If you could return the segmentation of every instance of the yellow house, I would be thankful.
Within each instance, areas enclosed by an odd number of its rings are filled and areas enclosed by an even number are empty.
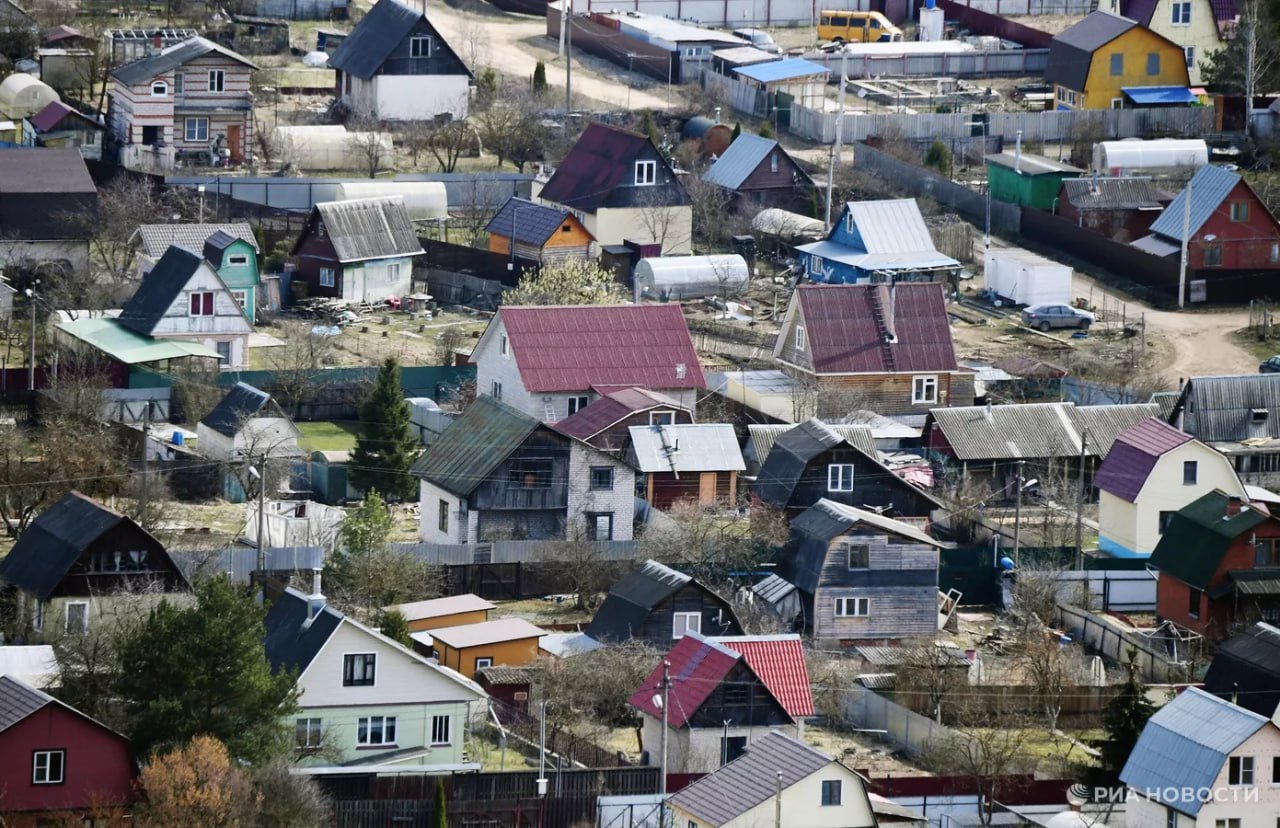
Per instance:
[[[1129,19],[1103,11],[1096,11],[1053,38],[1046,78],[1055,88],[1055,101],[1058,109],[1092,109],[1125,108],[1127,94],[1145,88],[1181,89],[1184,97],[1191,95],[1187,89],[1190,82],[1185,53],[1177,44]],[[1160,103],[1172,102],[1170,96],[1160,96]]]
[[[417,649],[421,650],[429,643],[441,665],[452,669],[468,678],[473,678],[477,670],[492,666],[524,666],[532,664],[537,659],[539,639],[546,635],[545,631],[520,618],[505,618],[481,623],[410,633]]]
[[[1208,59],[1212,53],[1225,46],[1227,39],[1233,35],[1239,17],[1236,3],[1229,0],[1111,0],[1102,3],[1100,7],[1133,20],[1176,44],[1183,50],[1192,86],[1201,85],[1200,64]]]
[[[389,611],[394,610],[400,612],[405,619],[409,630],[413,632],[480,623],[488,620],[489,611],[495,608],[494,604],[473,594],[464,594],[385,607]]]

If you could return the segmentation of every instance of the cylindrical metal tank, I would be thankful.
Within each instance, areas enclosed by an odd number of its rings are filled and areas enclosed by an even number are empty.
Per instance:
[[[1158,139],[1141,141],[1103,141],[1094,145],[1093,167],[1098,174],[1119,175],[1129,171],[1168,168],[1198,168],[1208,163],[1208,147],[1203,139]]]
[[[356,199],[397,195],[402,196],[411,221],[423,221],[444,219],[448,217],[447,191],[444,183],[419,181],[407,182],[383,181],[364,181],[360,182],[344,182],[338,185],[337,200],[342,201]]]
[[[748,266],[742,255],[725,255],[643,258],[636,266],[635,281],[642,296],[650,299],[676,301],[716,296],[727,298],[739,295],[746,288],[749,278]]]

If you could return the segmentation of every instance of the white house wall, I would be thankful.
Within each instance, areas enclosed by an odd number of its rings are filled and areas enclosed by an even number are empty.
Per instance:
[[[662,240],[664,255],[679,254],[690,254],[692,250],[692,212],[689,206],[638,208],[602,208],[593,213],[581,215],[584,224],[596,239],[598,245],[616,245],[628,240],[644,243],[655,243],[659,240],[646,224],[646,210],[670,210],[672,214],[670,222],[658,227],[659,222],[653,221],[648,222],[660,231],[666,231]]]
[[[468,112],[469,90],[469,78],[464,75],[433,75],[425,76],[384,74],[374,76],[373,83],[378,118],[385,120],[429,120],[447,112],[456,120],[466,119]]]
[[[568,494],[568,518],[570,522],[567,533],[569,537],[574,537],[575,529],[585,534],[587,530],[586,513],[609,513],[613,515],[611,540],[632,540],[633,534],[635,491],[635,472],[631,467],[619,462],[614,458],[585,444],[574,441],[570,447]],[[591,466],[611,466],[614,470],[612,489],[593,492],[590,487],[590,470]]]
[[[455,544],[468,542],[473,539],[467,536],[468,526],[468,516],[460,513],[461,499],[445,491],[427,480],[420,480],[420,539],[427,543]],[[447,532],[441,532],[439,528],[439,517],[442,501],[448,514]]]
[[[668,728],[667,765],[670,773],[709,773],[721,766],[723,727],[707,728],[686,728]],[[648,752],[650,765],[659,765],[661,761],[661,737],[662,725],[660,720],[644,712],[641,737],[644,750]],[[800,728],[795,725],[780,726],[730,726],[727,733],[730,738],[745,737],[748,744],[774,730],[797,739],[804,738]]]
[[[800,780],[782,791],[782,828],[873,828],[876,824],[863,784],[854,772],[833,761],[823,769]],[[774,797],[770,797],[745,813],[723,824],[720,828],[757,828],[776,825],[777,804]],[[829,780],[841,780],[841,804],[837,806],[822,806],[822,783]],[[702,823],[687,819],[686,825],[702,828]]]
[[[412,260],[409,256],[392,259],[369,261],[362,264],[346,265],[343,269],[343,298],[370,303],[380,302],[390,297],[399,297],[411,293],[412,269]],[[398,277],[392,278],[389,274],[398,266]]]

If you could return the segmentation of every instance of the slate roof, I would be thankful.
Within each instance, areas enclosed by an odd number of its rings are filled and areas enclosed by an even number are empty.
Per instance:
[[[26,194],[48,193],[59,194],[92,194],[96,195],[97,191],[80,151],[75,147],[59,148],[0,147],[0,196],[19,197]]]
[[[387,59],[423,16],[419,9],[395,0],[383,4],[380,0],[342,41],[337,50],[330,56],[328,64],[330,68],[367,80],[377,73]],[[447,51],[469,77],[471,73],[433,25],[433,49]]]
[[[1240,706],[1271,719],[1280,705],[1280,629],[1264,622],[1258,623],[1220,643],[1204,677],[1203,690],[1226,700],[1236,698]]]
[[[776,604],[796,590],[795,585],[776,574],[772,574],[751,587],[751,591],[761,599],[771,604]]]
[[[502,306],[496,315],[506,331],[523,385],[529,392],[583,391],[604,386],[626,387],[635,386],[658,389],[706,388],[706,382],[679,304],[600,306]]]
[[[783,790],[823,770],[834,762],[832,758],[781,732],[773,731],[749,743],[744,754],[671,796],[670,804],[713,826],[725,825],[775,796],[780,773]],[[845,796],[853,797],[856,793],[850,790]]]
[[[635,159],[650,142],[644,134],[609,125],[592,122],[588,126],[557,167],[539,194],[538,198],[587,212],[593,212],[607,202],[614,189],[633,180]],[[688,203],[687,194],[683,203]]]
[[[542,637],[548,632],[523,619],[512,617],[437,629],[427,631],[435,641],[441,642],[454,649],[462,649],[484,645]]]
[[[532,679],[532,671],[526,668],[502,666],[495,666],[480,669],[476,671],[476,679],[483,679],[485,683],[491,686],[525,686],[530,684]]]
[[[1208,220],[1218,211],[1232,191],[1242,180],[1239,174],[1214,165],[1206,165],[1199,168],[1189,182],[1191,208],[1188,226],[1190,234],[1194,237]],[[1188,190],[1184,187],[1150,227],[1153,233],[1167,238],[1180,241],[1184,231],[1185,205]]]
[[[1155,404],[1131,404],[1076,407],[1073,403],[1031,403],[1011,405],[956,407],[931,409],[929,417],[941,432],[957,460],[1010,460],[1040,458],[1079,457],[1083,430],[1088,429],[1089,437],[1086,453],[1090,456],[1105,456],[1120,433],[1127,428],[1158,413]]]
[[[711,640],[743,656],[751,670],[765,685],[789,716],[795,719],[814,715],[815,711],[801,637],[796,634],[775,635],[716,637]]]
[[[1150,178],[1110,177],[1092,178],[1086,177],[1063,181],[1063,190],[1067,201],[1077,209],[1083,211],[1143,210],[1160,210],[1169,199],[1168,195],[1159,189]]]
[[[255,252],[260,252],[251,226],[246,222],[225,223],[144,224],[139,226],[137,233],[142,245],[143,252],[151,258],[158,258],[173,244],[193,251],[203,251],[207,240],[216,233],[221,232],[236,238],[242,239],[252,245]]]
[[[244,382],[237,382],[215,407],[200,422],[218,433],[232,439],[245,424],[247,420],[258,415],[271,401],[270,395]]]
[[[487,395],[479,395],[467,409],[448,426],[414,462],[410,472],[457,496],[464,497],[470,494],[536,430],[541,426],[540,422]]]
[[[24,683],[9,675],[0,675],[0,732],[20,722],[49,704],[56,702],[51,696]]]
[[[852,217],[867,254],[903,254],[927,251],[936,253],[936,249],[918,206],[918,202],[913,198],[856,201],[846,203],[844,213]]]
[[[554,424],[554,428],[564,434],[586,441],[613,425],[637,413],[658,409],[667,409],[675,411],[688,411],[685,406],[666,395],[646,389],[633,387],[614,391],[595,400],[568,417]]]
[[[1169,451],[1195,439],[1155,417],[1151,417],[1127,429],[1119,435],[1099,467],[1095,477],[1095,486],[1133,504],[1160,457]]]
[[[697,633],[687,632],[668,652],[664,658],[669,664],[670,687],[667,720],[670,728],[683,728],[742,658],[740,654]],[[663,677],[663,665],[661,661],[628,700],[632,706],[656,718],[662,718],[662,711],[653,701],[654,695],[660,695]]]
[[[185,248],[178,246],[170,246],[138,287],[117,318],[118,325],[148,338],[204,261],[203,257]]]
[[[496,605],[474,594],[464,594],[395,605],[384,609],[400,611],[409,622],[469,612],[493,610]]]
[[[732,471],[745,471],[745,465],[734,428],[731,424],[675,424],[675,425],[630,426],[631,450],[639,470],[645,473],[685,473]]]
[[[792,424],[748,424],[748,434],[756,459],[762,464],[768,457],[780,436],[800,426]],[[829,429],[870,457],[879,457],[874,442],[874,431],[870,426],[863,424],[851,424],[825,423]]]
[[[725,151],[706,172],[703,176],[703,180],[731,190],[737,190],[769,155],[775,149],[779,152],[785,154],[777,141],[744,132],[735,139]]]
[[[292,671],[300,674],[308,667],[343,621],[343,614],[327,605],[319,609],[315,618],[308,623],[308,597],[297,590],[288,587],[273,603],[264,620],[264,644],[267,659],[274,671]]]
[[[796,288],[794,296],[802,315],[814,371],[818,374],[951,371],[958,370],[948,319],[943,285],[936,283],[900,283],[895,286],[875,285],[803,285]],[[887,327],[881,321],[889,317],[892,306],[892,324]]]
[[[375,259],[417,255],[424,252],[414,230],[402,196],[387,196],[318,203],[315,208],[323,222],[338,259],[343,263]]]
[[[1196,499],[1175,513],[1148,560],[1150,566],[1195,588],[1206,589],[1228,550],[1236,539],[1272,518],[1260,510],[1241,502],[1239,514],[1226,518],[1230,496],[1217,489]]]
[[[1053,38],[1050,45],[1050,54],[1045,76],[1047,82],[1078,91],[1084,90],[1094,52],[1137,25],[1135,21],[1101,11],[1095,11]]]
[[[705,592],[709,592],[689,576],[653,560],[646,560],[640,567],[613,585],[586,630],[587,635],[596,640],[627,640],[641,630],[650,612],[689,583],[693,582]],[[734,618],[734,625],[739,626]]]
[[[27,526],[9,553],[0,562],[0,582],[16,586],[33,594],[41,600],[46,600],[87,548],[104,534],[124,522],[133,523],[129,518],[104,506],[76,491],[72,491],[47,508]]]
[[[1203,804],[1196,793],[1211,788],[1231,753],[1269,723],[1267,718],[1223,700],[1196,687],[1190,687],[1154,714],[1148,722],[1120,774],[1121,781],[1135,790],[1158,792],[1158,802],[1195,818]]]
[[[138,84],[170,71],[190,61],[211,53],[215,53],[253,69],[259,68],[245,57],[200,36],[196,36],[152,55],[139,59],[111,71],[111,76],[128,85]]]
[[[1184,387],[1179,401],[1171,411],[1169,418],[1175,422],[1180,415],[1182,429],[1206,443],[1234,442],[1256,437],[1280,438],[1280,374],[1249,374],[1245,375],[1192,377]],[[1254,423],[1252,413],[1256,410],[1267,411],[1269,415],[1263,423]]]
[[[569,220],[572,215],[568,209],[538,204],[522,198],[512,197],[502,207],[486,226],[485,230],[492,235],[508,238],[514,236],[517,242],[536,246],[540,248]]]
[[[881,667],[894,667],[916,664],[936,664],[949,667],[966,668],[971,665],[962,648],[945,645],[926,645],[919,646],[859,646],[852,649],[870,665]]]

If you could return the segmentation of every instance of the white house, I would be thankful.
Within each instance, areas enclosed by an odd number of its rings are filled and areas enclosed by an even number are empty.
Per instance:
[[[464,761],[464,743],[472,705],[488,698],[482,688],[454,671],[416,653],[326,605],[317,583],[311,596],[289,588],[274,602],[265,620],[265,652],[273,670],[297,671],[300,709],[293,719],[298,754],[305,772],[323,772],[326,768],[349,767],[352,772],[422,766],[444,771],[479,770],[479,764]]]
[[[457,120],[467,117],[471,72],[421,11],[395,0],[387,0],[375,4],[330,57],[328,65],[336,71],[340,101],[356,113],[382,120],[430,120],[445,115]]]
[[[234,460],[253,455],[274,458],[303,455],[297,443],[302,433],[268,394],[244,382],[238,382],[216,406],[197,425],[197,444],[201,454],[214,460]]]
[[[1280,727],[1265,717],[1191,686],[1150,718],[1119,777],[1128,789],[1124,824],[1130,828],[1245,828],[1276,825],[1280,815],[1280,786],[1276,783],[1280,762]]]
[[[1115,557],[1149,557],[1173,515],[1180,509],[1215,489],[1244,500],[1248,498],[1229,458],[1189,435],[1157,418],[1148,418],[1124,431],[1117,437],[1094,478],[1099,491],[1099,550]]]

